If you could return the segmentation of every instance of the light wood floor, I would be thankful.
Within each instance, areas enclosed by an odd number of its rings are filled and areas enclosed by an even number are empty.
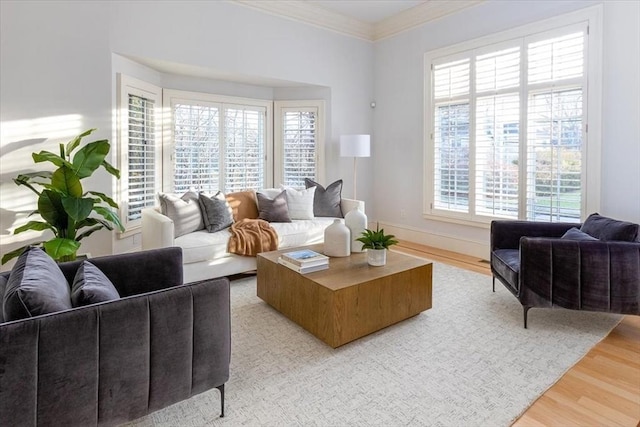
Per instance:
[[[543,394],[512,426],[516,427],[541,426],[640,426],[640,316],[625,316],[612,332],[592,349],[554,385]],[[491,276],[489,262],[464,255],[403,241],[395,247],[399,251],[445,263]]]

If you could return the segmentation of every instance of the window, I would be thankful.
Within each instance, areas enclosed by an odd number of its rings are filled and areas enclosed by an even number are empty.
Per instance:
[[[587,123],[598,121],[596,102],[599,84],[596,80],[597,70],[590,76],[588,59],[597,64],[597,43],[590,43],[589,18],[582,16],[570,25],[558,26],[557,19],[547,24],[548,30],[530,34],[532,26],[482,40],[430,53],[425,56],[426,81],[425,92],[427,168],[426,215],[474,222],[487,223],[494,218],[506,218],[551,221],[580,221],[586,210],[595,211],[599,202],[596,188],[589,190],[588,183],[600,174],[596,155],[587,162],[587,153],[598,153],[599,147],[597,132],[587,133]]]
[[[271,148],[271,102],[256,100],[225,97],[206,94],[169,90],[164,90],[164,105],[167,112],[166,129],[165,135],[170,135],[164,147],[169,153],[164,162],[165,178],[164,187],[166,191],[181,193],[191,189],[215,194],[219,190],[230,192],[251,188],[256,189],[263,188],[271,184],[270,152]]]
[[[118,74],[120,91],[119,96],[119,110],[118,119],[120,123],[119,146],[119,168],[121,172],[121,178],[118,182],[120,186],[120,216],[124,223],[126,235],[140,227],[141,223],[141,212],[143,208],[155,206],[156,194],[160,189],[160,181],[158,171],[160,163],[160,95],[161,89],[152,85]]]
[[[276,152],[275,183],[279,183],[296,188],[305,188],[304,178],[310,178],[316,180],[323,180],[322,172],[323,146],[323,129],[324,105],[323,101],[275,101],[275,130]]]

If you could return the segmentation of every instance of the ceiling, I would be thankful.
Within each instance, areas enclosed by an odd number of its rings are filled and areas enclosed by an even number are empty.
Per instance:
[[[323,1],[311,0],[305,0],[309,3],[356,19],[367,23],[374,24],[397,14],[426,2],[426,0],[327,0]]]

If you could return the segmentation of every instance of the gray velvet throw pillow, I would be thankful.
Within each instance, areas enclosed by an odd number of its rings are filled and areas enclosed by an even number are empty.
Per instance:
[[[589,241],[597,241],[598,239],[588,234],[581,231],[575,227],[571,227],[560,239],[570,240]]]
[[[268,197],[260,192],[256,193],[258,201],[259,218],[271,222],[291,222],[288,210],[286,191],[283,191],[273,199],[268,198]]]
[[[20,255],[9,276],[3,300],[3,316],[5,321],[10,321],[71,309],[70,289],[65,277],[55,261],[41,249],[36,247],[30,247]]]
[[[617,220],[599,215],[597,212],[589,216],[582,225],[580,229],[583,232],[603,241],[620,241],[633,242],[637,240],[639,225],[633,223]]]
[[[71,293],[71,299],[73,307],[77,307],[91,304],[119,299],[120,295],[114,285],[98,267],[85,260],[79,267],[74,278]]]
[[[233,223],[232,211],[224,195],[220,191],[215,195],[210,197],[200,193],[198,201],[202,211],[205,227],[210,233],[216,232],[231,226]]]
[[[341,192],[343,184],[343,180],[338,180],[331,184],[325,189],[323,186],[308,178],[305,178],[305,184],[306,188],[316,187],[314,198],[314,216],[319,217],[333,217],[342,218],[343,214],[341,208]]]
[[[2,302],[4,297],[7,281],[7,276],[0,276],[0,323],[4,323],[4,317],[3,313]]]

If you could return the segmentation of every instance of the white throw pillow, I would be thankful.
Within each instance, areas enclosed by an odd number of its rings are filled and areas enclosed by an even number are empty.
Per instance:
[[[287,203],[288,205],[290,218],[293,220],[305,220],[314,219],[314,196],[316,187],[312,187],[304,190],[297,190],[291,187],[280,186],[282,189],[286,190]]]
[[[158,196],[160,202],[162,215],[165,215],[174,221],[174,237],[178,237],[196,231],[204,229],[204,223],[198,199],[198,194],[194,192],[187,192],[181,197],[174,194],[164,193],[159,193]]]

